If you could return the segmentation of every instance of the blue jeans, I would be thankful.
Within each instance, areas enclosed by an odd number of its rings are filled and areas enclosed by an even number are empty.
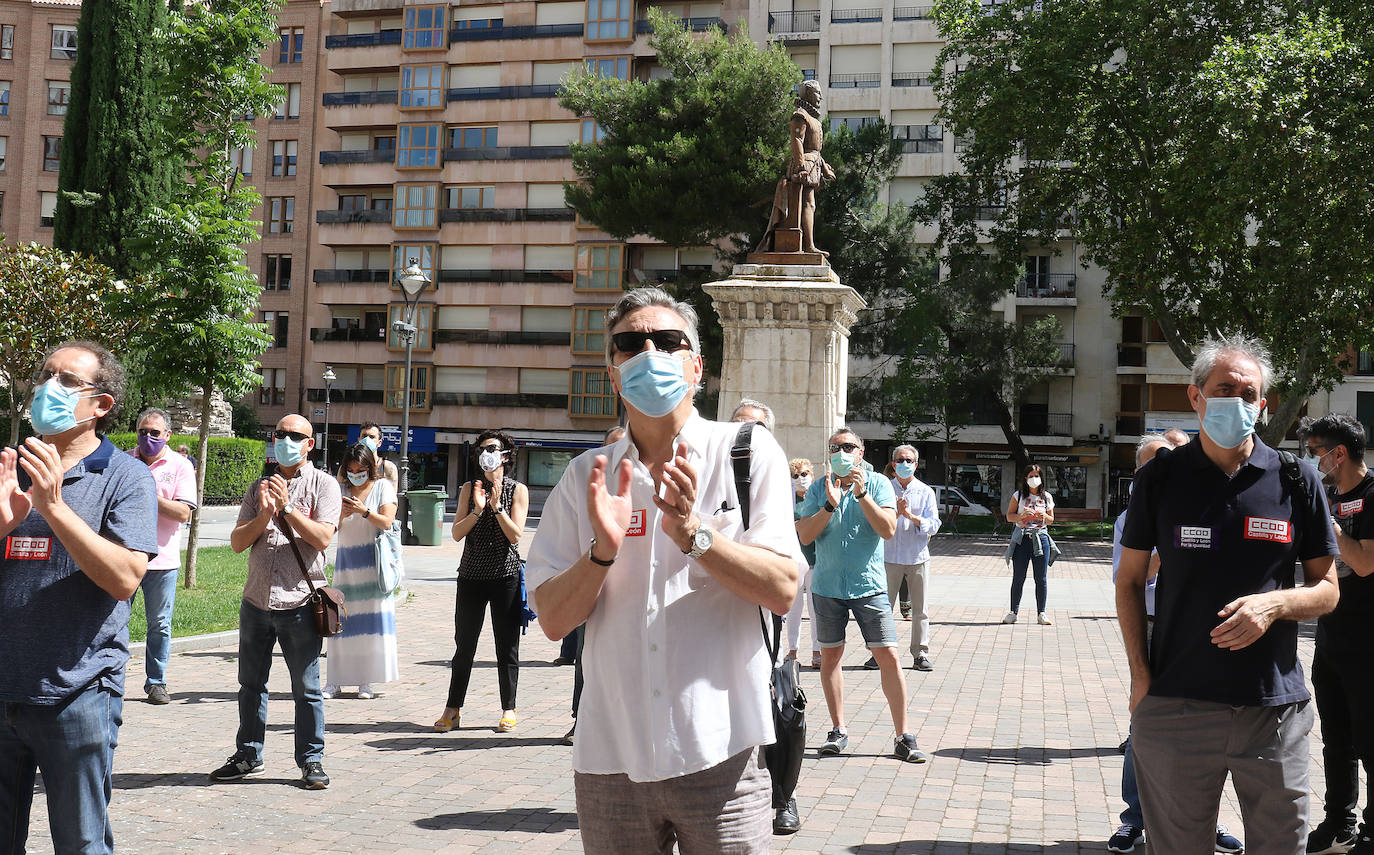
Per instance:
[[[236,739],[238,751],[258,762],[262,762],[268,706],[268,682],[274,645],[279,641],[290,678],[295,707],[295,763],[302,767],[309,762],[322,762],[324,746],[324,721],[319,669],[322,640],[315,630],[312,608],[309,603],[297,609],[266,611],[257,608],[246,602],[241,602],[238,677],[239,726]]]
[[[1128,732],[1124,757],[1121,790],[1122,798],[1126,805],[1126,809],[1120,814],[1120,819],[1123,824],[1127,824],[1140,828],[1144,828],[1144,822],[1135,770],[1134,751],[1129,733]]]
[[[1047,605],[1047,573],[1049,556],[1048,533],[1042,532],[1028,532],[1017,545],[1012,555],[1013,575],[1010,596],[1010,610],[1018,613],[1028,567],[1032,568],[1036,594],[1037,612],[1045,612]]]
[[[113,853],[113,833],[108,820],[113,756],[122,719],[123,698],[96,681],[60,705],[4,703],[0,732],[0,853],[23,853],[27,837],[36,771],[42,773],[54,851],[59,855]]]
[[[164,570],[151,570],[146,573],[139,587],[143,593],[147,624],[145,693],[155,685],[166,685],[165,674],[170,652],[171,625],[179,573],[179,568]]]

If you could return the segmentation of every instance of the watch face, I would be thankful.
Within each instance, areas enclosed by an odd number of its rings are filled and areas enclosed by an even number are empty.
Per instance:
[[[713,538],[710,530],[702,528],[697,531],[694,536],[694,545],[697,550],[706,550],[713,542]]]

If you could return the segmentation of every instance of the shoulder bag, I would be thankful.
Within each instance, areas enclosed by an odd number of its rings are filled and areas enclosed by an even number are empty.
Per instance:
[[[327,585],[317,586],[310,577],[308,567],[301,553],[292,528],[284,513],[278,513],[277,520],[278,525],[291,547],[310,590],[316,631],[323,638],[339,635],[343,628],[343,622],[347,615],[344,593],[338,589]]]

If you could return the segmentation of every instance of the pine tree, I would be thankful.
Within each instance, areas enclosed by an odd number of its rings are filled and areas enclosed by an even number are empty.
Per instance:
[[[83,3],[77,34],[78,52],[71,80],[72,85],[61,150],[59,192],[54,225],[54,244],[61,248],[88,253],[126,277],[146,269],[149,260],[136,249],[133,225],[143,220],[151,209],[167,203],[173,177],[170,158],[165,156],[158,116],[161,101],[157,87],[167,65],[158,48],[157,33],[165,28],[167,19],[166,0],[105,0]]]

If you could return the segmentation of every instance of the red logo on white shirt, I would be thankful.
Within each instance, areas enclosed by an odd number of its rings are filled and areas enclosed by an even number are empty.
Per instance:
[[[1281,543],[1292,543],[1291,522],[1277,519],[1252,517],[1246,517],[1244,538],[1248,539],[1263,540]]]
[[[12,535],[7,538],[5,554],[5,559],[28,560],[48,560],[51,554],[51,537],[29,537]]]
[[[1336,516],[1340,517],[1347,517],[1362,511],[1364,499],[1359,499],[1338,503],[1337,510]]]
[[[643,510],[637,510],[632,512],[629,527],[626,532],[627,536],[636,537],[644,536],[646,532],[646,512]]]

